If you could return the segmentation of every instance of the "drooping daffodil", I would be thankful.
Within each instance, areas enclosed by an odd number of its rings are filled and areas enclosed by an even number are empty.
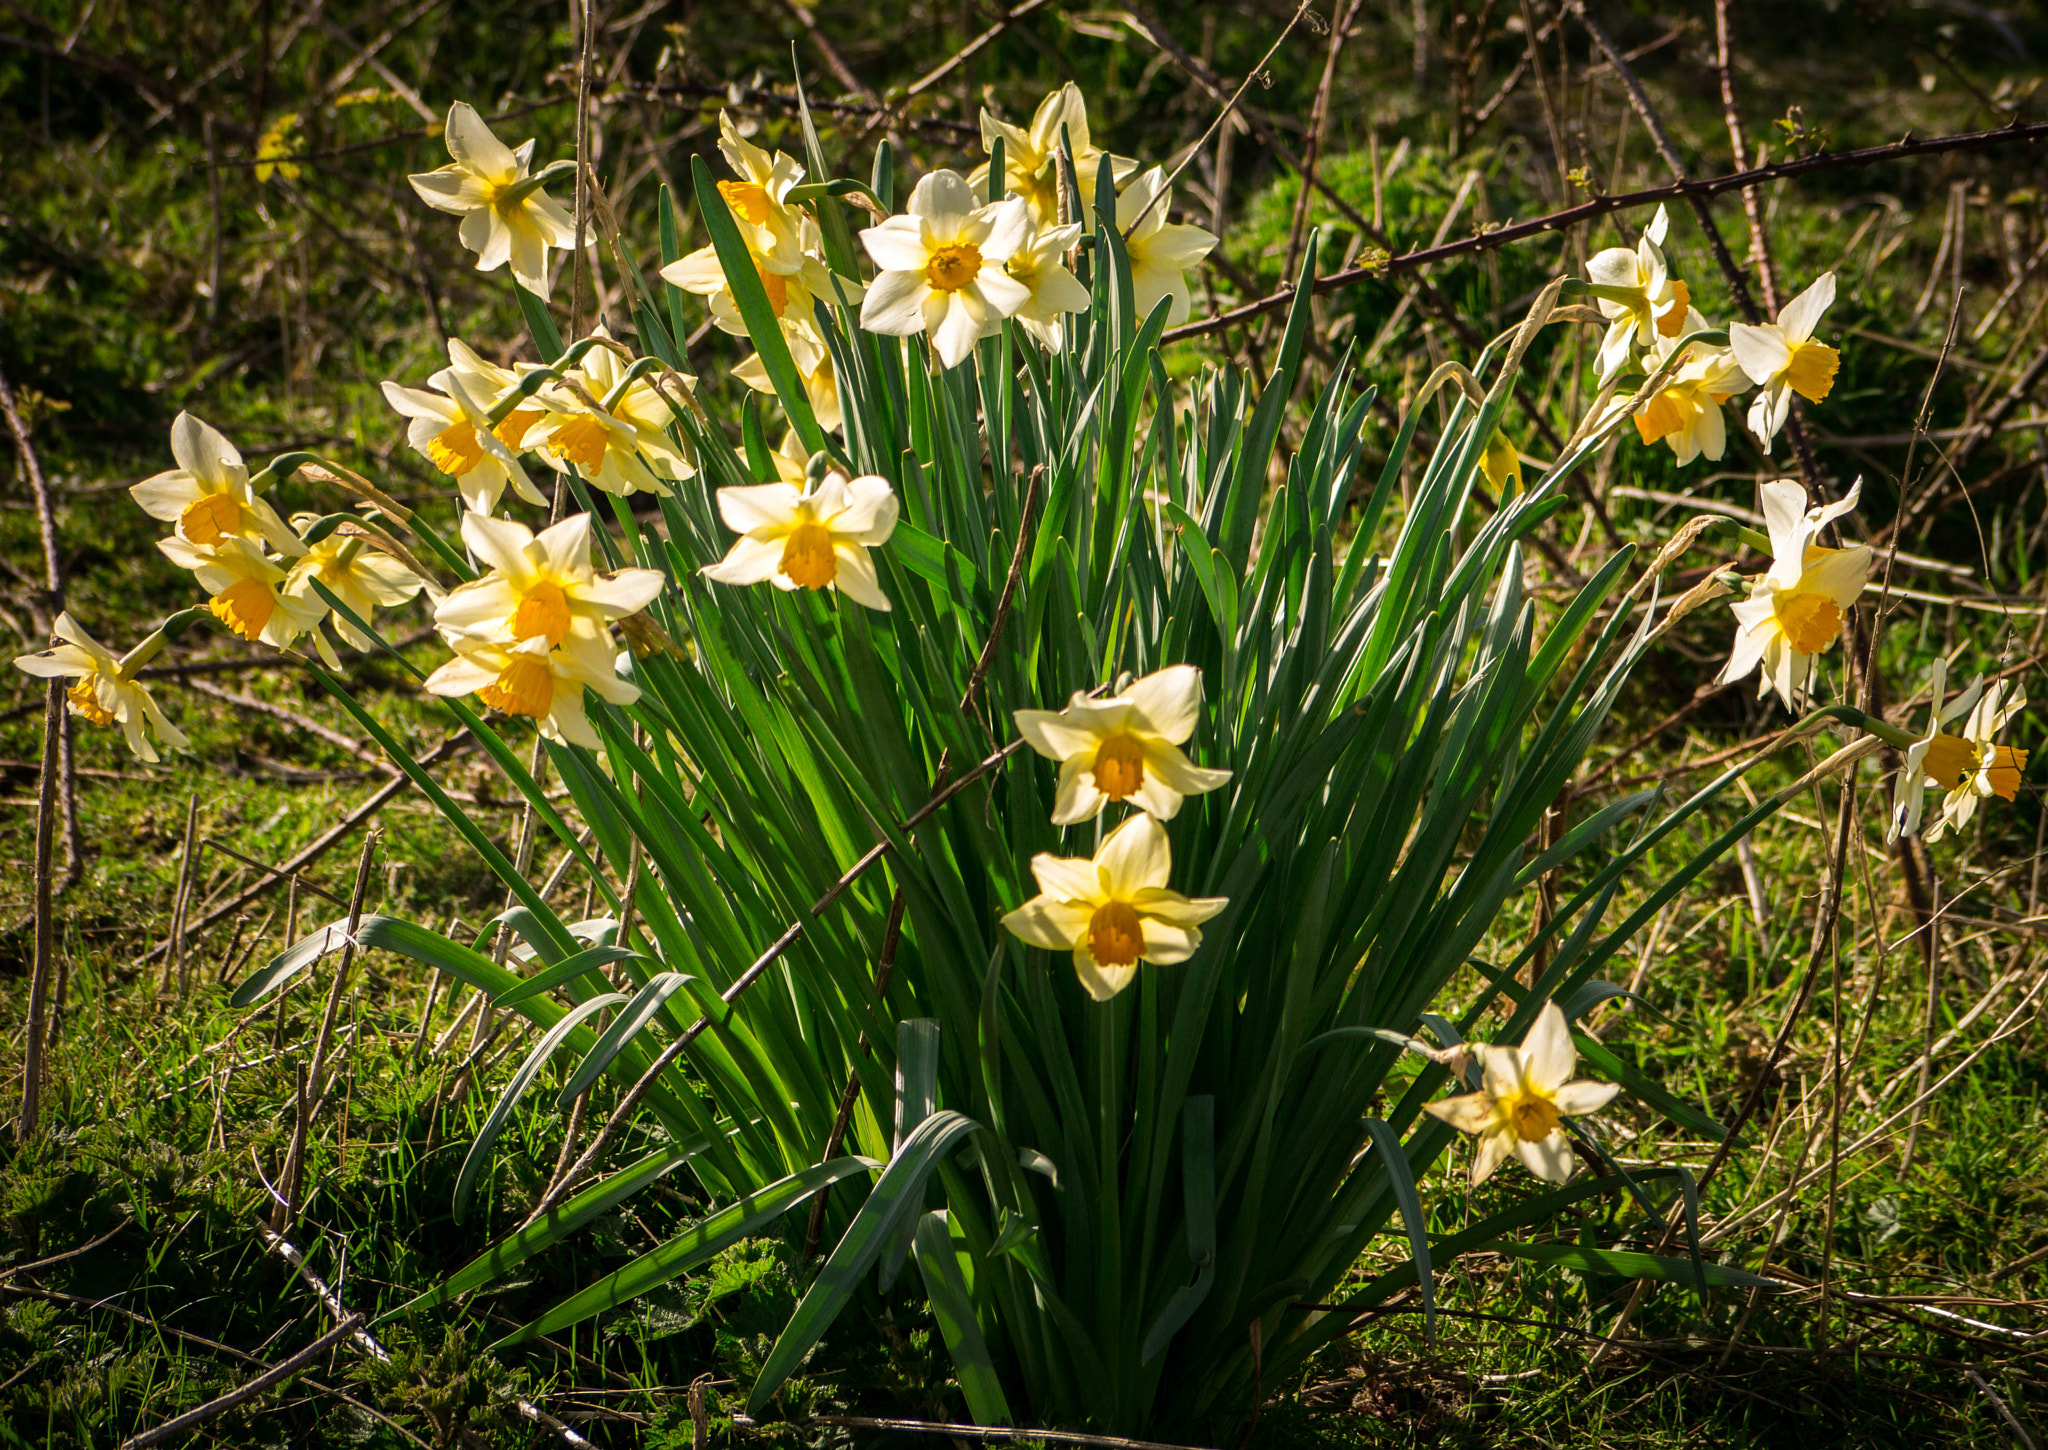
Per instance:
[[[756,275],[800,372],[810,372],[829,359],[829,351],[816,320],[816,307],[855,306],[865,298],[865,284],[832,272],[815,253],[823,245],[817,227],[806,216],[796,220],[797,240],[789,249],[771,252],[751,252]],[[715,326],[731,335],[747,337],[748,330],[715,247],[706,246],[662,268],[661,277],[682,290],[708,298]]]
[[[719,489],[716,497],[725,525],[741,535],[723,559],[702,569],[703,576],[714,581],[737,586],[770,581],[783,590],[836,588],[866,607],[886,612],[892,607],[880,584],[869,550],[885,543],[895,528],[901,506],[886,478],[871,475],[850,479],[835,469],[809,489],[784,481]]]
[[[839,431],[844,422],[833,363],[828,351],[820,355],[815,369],[801,374],[807,397],[819,426],[828,431]],[[775,388],[758,354],[750,354],[732,369],[732,376],[757,392],[773,395]]]
[[[1176,665],[1138,679],[1114,696],[1093,699],[1077,691],[1064,711],[1018,710],[1014,717],[1020,734],[1034,751],[1061,764],[1052,822],[1063,826],[1096,817],[1109,802],[1124,801],[1161,820],[1173,819],[1186,796],[1214,791],[1229,782],[1231,771],[1195,766],[1180,748],[1194,733],[1202,698],[1201,672],[1193,665]]]
[[[1479,1139],[1470,1172],[1470,1184],[1476,1188],[1510,1155],[1517,1157],[1531,1173],[1552,1184],[1566,1183],[1574,1162],[1562,1119],[1590,1114],[1603,1108],[1619,1091],[1617,1084],[1571,1079],[1577,1053],[1563,1013],[1554,1002],[1547,1002],[1519,1047],[1487,1044],[1476,1049],[1483,1071],[1481,1090],[1424,1105],[1433,1116]]]
[[[324,609],[328,607],[314,588],[315,581],[367,623],[378,607],[393,607],[414,598],[426,583],[408,566],[361,535],[340,529],[309,545],[306,553],[292,564],[280,591],[284,596]],[[357,649],[371,650],[377,643],[336,610],[332,622],[343,639]],[[339,665],[318,628],[313,631],[314,640],[331,665]],[[314,515],[295,515],[294,526],[308,530],[317,520]]]
[[[1083,195],[1076,200],[1076,223],[1093,233],[1093,197],[1101,162],[1107,154],[1092,144],[1085,100],[1078,86],[1069,81],[1040,101],[1028,130],[1003,121],[983,108],[979,119],[985,148],[992,156],[998,138],[1004,146],[1004,191],[1025,199],[1036,225],[1046,227],[1060,223],[1058,167],[1063,135],[1073,154],[1075,179]],[[1138,165],[1132,158],[1109,156],[1114,184],[1121,186]],[[984,162],[969,175],[968,183],[985,196],[991,162]]]
[[[597,638],[610,622],[644,609],[660,594],[666,579],[660,570],[631,567],[606,576],[594,570],[591,554],[591,516],[573,515],[536,534],[519,523],[472,513],[462,519],[462,537],[470,552],[489,569],[486,574],[449,592],[436,606],[435,623],[446,635],[509,645],[540,639],[550,647],[560,646],[573,632]]]
[[[516,452],[529,429],[542,415],[541,409],[517,409],[494,427],[488,421],[489,403],[473,394],[459,369],[451,368],[434,375],[439,392],[405,387],[387,379],[380,386],[389,405],[409,419],[408,444],[454,480],[468,510],[485,514],[493,513],[508,487],[522,500],[540,506],[548,501],[529,478]]]
[[[2027,704],[2024,688],[2014,683],[2010,696],[2006,694],[2007,682],[1997,682],[1986,688],[1973,704],[1959,740],[1946,736],[1935,741],[1941,752],[1931,747],[1923,764],[1926,774],[1946,790],[1939,819],[1928,828],[1925,838],[1932,842],[1950,830],[1962,830],[1973,818],[1980,800],[1994,796],[2009,801],[2015,799],[2031,752],[1997,743],[1997,736]]]
[[[1081,984],[1096,1001],[1107,1001],[1135,979],[1140,962],[1174,966],[1191,957],[1202,941],[1201,926],[1228,906],[1227,898],[1189,898],[1167,888],[1172,861],[1165,830],[1150,814],[1136,814],[1105,839],[1092,858],[1060,858],[1044,852],[1033,856],[1031,867],[1041,893],[1002,918],[1003,927],[1030,945],[1070,953]]]
[[[285,554],[299,550],[299,540],[267,501],[254,494],[242,456],[218,430],[182,410],[171,425],[171,449],[179,467],[150,477],[130,487],[131,496],[147,515],[174,524],[177,536],[191,544],[210,548],[228,539],[241,539],[260,546],[266,543]]]
[[[1836,294],[1836,277],[1829,271],[1781,309],[1774,323],[1761,325],[1730,323],[1730,345],[1743,371],[1759,388],[1748,413],[1749,428],[1767,453],[1790,413],[1792,392],[1816,403],[1828,397],[1839,366],[1839,351],[1812,339],[1813,333]]]
[[[1725,455],[1727,432],[1722,406],[1750,383],[1730,348],[1710,348],[1696,342],[1670,378],[1633,414],[1632,421],[1644,445],[1664,442],[1682,466],[1701,456],[1717,461]],[[1667,362],[1681,337],[1706,329],[1706,322],[1696,310],[1689,310],[1684,327],[1675,336],[1658,335],[1645,365],[1654,373]]]
[[[191,741],[165,718],[147,687],[134,678],[134,672],[157,651],[147,643],[119,659],[90,635],[65,611],[54,620],[53,631],[60,643],[45,651],[16,657],[12,663],[26,674],[41,678],[70,678],[76,682],[65,691],[67,713],[100,727],[119,723],[130,751],[145,761],[154,763],[160,758],[150,733],[170,749],[188,749]]]
[[[896,337],[926,333],[943,366],[954,367],[971,352],[976,342],[999,331],[1002,319],[1015,314],[1031,300],[1030,290],[1006,272],[1005,263],[1027,242],[1032,230],[1028,209],[1020,197],[982,205],[965,180],[951,170],[937,170],[920,179],[908,200],[906,214],[891,217],[859,233],[862,243],[880,271],[866,295],[859,318],[863,329]]]
[[[805,250],[802,228],[804,214],[787,200],[790,191],[802,181],[806,168],[782,151],[769,152],[747,140],[728,112],[721,109],[719,150],[737,179],[715,183],[739,225],[750,249],[758,256],[792,256]]]
[[[1816,656],[1830,648],[1841,635],[1847,610],[1854,605],[1868,579],[1873,555],[1867,545],[1830,549],[1812,541],[1830,523],[1854,510],[1860,496],[1860,479],[1839,503],[1806,509],[1804,488],[1794,480],[1777,480],[1762,485],[1761,498],[1774,558],[1769,571],[1753,580],[1751,597],[1731,606],[1738,626],[1731,654],[1717,682],[1741,681],[1762,666],[1759,696],[1775,688],[1787,709],[1796,709],[1795,700],[1805,692]]]
[[[1168,221],[1172,198],[1163,169],[1155,166],[1138,176],[1117,198],[1117,225],[1124,238],[1131,276],[1135,314],[1142,323],[1162,298],[1172,298],[1167,320],[1169,326],[1187,321],[1193,307],[1185,273],[1207,256],[1220,239],[1201,227]]]
[[[1984,690],[1983,681],[1978,680],[1951,701],[1946,700],[1947,659],[1937,656],[1931,670],[1929,686],[1930,700],[1926,733],[1910,742],[1896,779],[1894,810],[1886,838],[1888,845],[1919,832],[1928,786],[1933,785],[1946,790],[1955,789],[1966,780],[1976,764],[1977,751],[1968,740],[1949,733],[1943,728],[1954,720],[1969,714]]]
[[[621,497],[637,492],[668,493],[666,481],[694,476],[695,465],[681,453],[667,431],[675,416],[669,404],[646,375],[625,381],[630,365],[608,346],[592,347],[579,367],[570,370],[564,383],[545,385],[536,396],[545,412],[526,440],[552,468],[565,472],[573,465],[587,483]],[[689,388],[696,380],[677,374],[676,385]],[[608,331],[599,326],[592,336],[608,340]]]
[[[1687,318],[1689,297],[1687,283],[1670,278],[1662,244],[1668,228],[1668,215],[1661,205],[1634,248],[1618,247],[1601,250],[1587,261],[1587,275],[1595,287],[1596,306],[1610,321],[1597,358],[1596,375],[1604,382],[1625,367],[1636,348],[1649,349],[1658,336],[1679,336]]]
[[[458,101],[451,106],[444,133],[452,163],[432,172],[408,176],[415,191],[430,207],[462,218],[458,237],[464,247],[478,254],[477,271],[491,271],[509,263],[517,283],[544,299],[549,289],[547,258],[548,248],[571,249],[577,244],[572,219],[528,173],[536,142],[530,139],[516,149],[505,147],[471,105]]]
[[[640,695],[638,687],[617,675],[614,643],[608,634],[571,632],[554,648],[540,634],[511,644],[461,636],[449,640],[457,653],[424,681],[427,692],[446,697],[475,694],[487,705],[506,714],[534,718],[544,738],[597,750],[603,743],[588,719],[584,699],[586,689],[615,705],[631,705]]]
[[[1029,291],[1029,299],[1014,315],[1019,325],[1051,350],[1058,351],[1063,343],[1064,315],[1087,310],[1091,300],[1089,292],[1064,264],[1063,255],[1075,245],[1082,231],[1078,223],[1041,229],[1011,256],[1004,269]]]
[[[304,633],[316,627],[329,610],[319,598],[284,594],[290,560],[271,560],[243,539],[228,538],[212,548],[199,547],[175,536],[158,541],[160,550],[177,566],[191,570],[210,597],[207,608],[232,632],[250,643],[263,643],[280,650],[287,649]]]

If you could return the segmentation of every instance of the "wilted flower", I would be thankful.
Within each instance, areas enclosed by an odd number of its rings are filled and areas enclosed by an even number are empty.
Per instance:
[[[587,717],[583,696],[586,689],[615,705],[631,705],[640,695],[638,687],[618,676],[610,633],[590,634],[572,631],[553,649],[540,634],[511,645],[457,635],[450,640],[457,654],[426,679],[425,689],[439,696],[477,695],[485,704],[506,714],[534,718],[545,738],[597,750],[602,743]]]
[[[12,663],[26,674],[43,678],[73,678],[77,682],[66,691],[67,712],[99,727],[119,723],[131,752],[147,762],[157,762],[160,757],[150,738],[151,731],[171,749],[188,749],[191,741],[165,718],[147,688],[131,676],[154,650],[141,646],[121,660],[86,633],[67,612],[58,614],[52,630],[61,643],[49,650],[17,657]]]
[[[992,155],[998,138],[1004,143],[1004,191],[1024,199],[1039,227],[1052,226],[1060,221],[1058,168],[1063,132],[1073,154],[1075,179],[1083,194],[1075,202],[1076,223],[1093,232],[1093,192],[1104,152],[1092,144],[1084,97],[1072,81],[1042,99],[1027,130],[1002,121],[983,108],[980,120],[985,149]],[[1138,165],[1130,158],[1110,156],[1114,184],[1121,186]],[[967,178],[978,194],[985,194],[991,163],[984,162]]]
[[[1598,251],[1587,263],[1587,275],[1597,289],[1595,299],[1599,310],[1611,320],[1597,359],[1597,375],[1603,382],[1626,365],[1635,347],[1649,348],[1659,335],[1677,337],[1687,318],[1689,293],[1686,283],[1670,278],[1661,246],[1669,224],[1666,212],[1661,204],[1635,248],[1617,247]]]
[[[1229,782],[1231,771],[1196,767],[1178,747],[1191,737],[1199,714],[1202,690],[1201,672],[1192,665],[1178,665],[1144,676],[1118,695],[1095,700],[1078,691],[1063,711],[1018,710],[1014,717],[1020,734],[1033,750],[1061,765],[1052,823],[1064,826],[1096,816],[1110,801],[1126,801],[1163,821],[1177,814],[1185,796],[1214,790]]]
[[[1730,323],[1730,345],[1745,374],[1760,387],[1747,415],[1750,429],[1767,452],[1789,415],[1793,391],[1815,403],[1829,396],[1839,364],[1838,350],[1811,340],[1814,331],[1836,294],[1836,277],[1829,271],[1781,309],[1775,323],[1763,325]]]
[[[548,296],[547,249],[569,249],[575,246],[575,228],[568,214],[528,174],[535,143],[530,139],[515,150],[507,148],[469,104],[457,101],[450,110],[444,133],[453,164],[408,178],[419,197],[435,209],[462,217],[459,238],[464,247],[479,254],[477,270],[491,271],[510,262],[515,279],[527,290],[542,297]]]
[[[1922,760],[1925,773],[1948,792],[1942,802],[1941,817],[1926,831],[1926,839],[1934,841],[1949,830],[1961,830],[1973,818],[1980,799],[1996,796],[2007,801],[2014,800],[2031,752],[1997,744],[1996,736],[2027,704],[2023,687],[2014,684],[2010,698],[2005,697],[2006,682],[1993,683],[1974,703],[1960,738],[1940,735]]]
[[[1041,230],[1012,255],[1004,267],[1008,274],[1026,288],[1030,297],[1014,315],[1019,325],[1053,351],[1060,350],[1063,340],[1063,314],[1085,311],[1091,303],[1090,293],[1064,264],[1063,256],[1077,241],[1082,230],[1077,222]]]
[[[282,588],[288,576],[288,569],[239,538],[227,538],[215,547],[201,548],[175,536],[159,541],[159,548],[174,563],[193,572],[202,588],[211,596],[207,607],[228,629],[248,642],[262,642],[280,650],[289,648],[300,635],[316,626],[328,612],[328,606],[317,598],[286,596]]]
[[[1549,1183],[1562,1184],[1569,1179],[1574,1161],[1561,1119],[1597,1112],[1619,1092],[1618,1085],[1587,1080],[1570,1081],[1577,1054],[1564,1015],[1554,1002],[1547,1002],[1520,1047],[1488,1045],[1476,1048],[1484,1070],[1482,1090],[1424,1105],[1433,1116],[1479,1139],[1469,1181],[1476,1188],[1511,1153],[1531,1172]]]
[[[1028,289],[1004,270],[1004,265],[1029,238],[1031,227],[1026,205],[1019,197],[981,206],[965,181],[955,172],[942,169],[923,176],[911,194],[905,215],[891,217],[859,233],[864,246],[880,270],[863,304],[860,320],[864,329],[902,337],[927,332],[943,366],[954,367],[971,352],[976,342],[999,331],[1002,319],[1020,311],[1032,298]]]
[[[611,494],[628,495],[640,491],[666,494],[664,479],[687,479],[696,471],[666,432],[675,417],[669,405],[645,377],[634,379],[616,399],[612,398],[629,366],[608,346],[591,349],[580,366],[565,376],[579,388],[558,384],[545,386],[537,397],[546,410],[527,440],[552,467],[564,472],[573,464],[588,483]],[[608,406],[608,412],[591,407],[589,399]],[[592,336],[609,338],[602,326]],[[684,377],[681,384],[689,387],[695,379]]]
[[[266,542],[283,553],[297,552],[302,545],[269,503],[254,494],[242,457],[221,433],[183,410],[172,423],[171,450],[180,467],[156,475],[130,487],[131,496],[147,515],[174,524],[178,537],[194,545],[211,548],[229,539],[241,539],[259,545]]]
[[[511,645],[539,638],[551,647],[562,644],[573,631],[596,637],[610,622],[643,609],[659,595],[666,580],[659,569],[632,568],[601,576],[591,566],[591,516],[579,513],[536,534],[517,522],[469,513],[462,521],[463,542],[490,572],[449,592],[436,607],[435,622],[446,634]]]
[[[1166,966],[1185,962],[1201,944],[1200,926],[1228,906],[1227,898],[1188,898],[1166,888],[1172,862],[1164,828],[1149,814],[1133,816],[1104,840],[1092,859],[1035,854],[1031,866],[1041,893],[1002,918],[1002,925],[1028,944],[1049,950],[1070,952],[1081,984],[1097,1002],[1113,998],[1134,980],[1140,960]]]
[[[1168,222],[1172,196],[1162,168],[1154,167],[1137,177],[1117,200],[1117,222],[1128,258],[1136,317],[1143,321],[1164,296],[1173,299],[1167,317],[1168,326],[1182,323],[1191,315],[1192,305],[1185,274],[1212,251],[1219,239],[1201,227]]]
[[[703,567],[702,575],[717,582],[741,586],[770,580],[784,590],[838,588],[862,606],[887,612],[892,605],[881,589],[869,550],[886,542],[895,528],[900,505],[887,480],[873,475],[848,480],[844,474],[833,470],[810,491],[785,481],[719,489],[716,498],[724,523],[742,536],[720,562]]]
[[[1831,550],[1811,541],[1829,523],[1855,509],[1860,495],[1860,479],[1840,503],[1806,510],[1804,489],[1794,480],[1778,480],[1762,485],[1761,496],[1773,552],[1771,569],[1753,581],[1751,597],[1732,606],[1738,627],[1731,653],[1718,682],[1736,682],[1763,665],[1759,696],[1774,687],[1789,710],[1806,688],[1816,655],[1831,647],[1842,632],[1846,611],[1856,602],[1868,578],[1872,555],[1865,545]]]

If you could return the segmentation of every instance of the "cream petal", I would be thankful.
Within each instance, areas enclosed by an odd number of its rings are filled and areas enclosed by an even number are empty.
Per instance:
[[[201,481],[218,486],[235,476],[235,472],[245,473],[242,457],[220,432],[187,412],[181,411],[173,423],[171,441],[173,455],[182,466]]]
[[[971,354],[982,333],[981,319],[977,315],[964,288],[944,297],[942,316],[935,326],[929,325],[931,308],[927,306],[926,317],[933,347],[944,367],[953,368]]]
[[[591,575],[591,516],[585,512],[560,520],[532,538],[532,554],[537,555],[538,568],[552,574],[558,579],[588,580]]]
[[[1202,933],[1197,928],[1178,925],[1149,915],[1140,915],[1140,927],[1144,943],[1143,958],[1157,965],[1179,965],[1193,955],[1202,940]]]
[[[750,535],[787,533],[796,523],[796,511],[801,495],[797,487],[782,482],[723,488],[717,490],[717,502],[722,521],[735,532]]]
[[[891,535],[900,515],[900,502],[886,479],[871,474],[853,479],[845,485],[846,501],[836,513],[825,520],[834,535],[867,546],[883,545]]]
[[[461,416],[459,409],[448,399],[436,393],[404,387],[387,379],[379,385],[387,403],[403,416],[437,425],[445,426]]]
[[[1873,561],[1872,551],[1866,546],[1853,546],[1829,551],[1807,566],[1800,580],[1800,591],[1824,594],[1845,610],[1854,604],[1862,593],[1870,575]]]
[[[1174,789],[1155,773],[1147,769],[1137,789],[1126,797],[1126,803],[1163,822],[1171,820],[1177,815],[1184,801],[1184,794]]]
[[[1560,1113],[1574,1117],[1587,1115],[1603,1109],[1621,1090],[1618,1084],[1586,1080],[1575,1080],[1558,1085],[1552,1097]]]
[[[1730,346],[1745,374],[1763,385],[1783,372],[1790,366],[1791,354],[1785,334],[1775,325],[1755,325],[1731,322],[1729,326]]]
[[[1183,664],[1156,671],[1134,682],[1125,693],[1142,724],[1169,744],[1177,746],[1189,738],[1198,720],[1202,699],[1202,677],[1198,667]]]
[[[1513,1047],[1494,1044],[1476,1046],[1475,1051],[1482,1067],[1484,1090],[1496,1098],[1503,1097],[1519,1090],[1524,1074],[1524,1065],[1520,1051]]]
[[[47,651],[14,657],[13,663],[16,668],[31,676],[41,678],[63,678],[92,676],[100,671],[99,664],[81,651],[71,646],[60,646]]]
[[[659,596],[666,583],[666,576],[658,569],[626,568],[607,578],[595,578],[575,591],[576,602],[610,617],[622,617],[643,610]]]
[[[602,749],[602,741],[588,720],[581,688],[557,688],[548,714],[541,723],[542,733],[561,742],[593,750]]]
[[[1127,988],[1137,975],[1138,963],[1122,967],[1104,966],[1096,961],[1083,943],[1074,947],[1072,955],[1076,973],[1083,987],[1095,1001],[1101,1002],[1110,1000]]]
[[[834,553],[837,564],[834,582],[835,587],[857,603],[879,612],[890,612],[893,606],[880,586],[874,563],[867,551],[859,545],[834,541]]]
[[[436,606],[434,618],[437,627],[466,634],[504,636],[510,619],[519,606],[519,594],[513,584],[503,576],[494,574],[456,586]]]
[[[1811,337],[1822,316],[1836,298],[1836,278],[1833,272],[1822,273],[1810,286],[1784,306],[1778,315],[1777,322],[1786,340],[1792,343],[1804,342]]]
[[[512,152],[492,132],[473,107],[459,100],[451,106],[444,132],[449,153],[458,164],[494,182],[509,180],[521,169]]]
[[[1661,247],[1667,234],[1669,220],[1665,206],[1660,203],[1649,225],[1642,236],[1652,247]]]
[[[926,234],[949,241],[966,230],[980,202],[962,176],[950,169],[938,169],[919,179],[906,204],[906,211],[923,223]]]
[[[1526,1077],[1529,1083],[1547,1091],[1568,1080],[1576,1061],[1576,1051],[1567,1022],[1560,1008],[1553,1002],[1546,1002],[1524,1040],[1521,1049]]]
[[[1013,719],[1020,734],[1031,748],[1047,758],[1060,760],[1083,755],[1092,766],[1093,756],[1108,732],[1098,727],[1095,721],[1079,715],[1070,707],[1068,711],[1020,710],[1013,712]]]
[[[1098,815],[1109,799],[1095,784],[1091,757],[1073,754],[1062,762],[1051,823],[1060,826],[1071,825]]]
[[[1089,910],[1100,901],[1100,880],[1095,861],[1088,858],[1071,858],[1055,856],[1049,853],[1037,853],[1032,858],[1031,869],[1042,894],[1051,899],[1087,904]]]
[[[499,519],[476,513],[468,513],[461,519],[460,530],[464,543],[475,556],[490,569],[501,573],[519,589],[528,588],[537,576],[529,550],[536,541],[533,533],[515,520]]]
[[[1228,898],[1189,898],[1167,888],[1147,888],[1132,894],[1131,903],[1140,913],[1176,925],[1186,927],[1196,926],[1211,920],[1229,906]]]
[[[189,471],[180,468],[155,475],[130,487],[130,496],[148,516],[165,522],[177,522],[188,506],[204,495],[205,490]]]
[[[1485,1181],[1493,1172],[1513,1151],[1515,1136],[1512,1132],[1490,1131],[1479,1137],[1469,1183],[1475,1188]]]
[[[719,562],[702,567],[701,575],[716,582],[739,586],[753,584],[776,578],[779,573],[785,546],[780,540],[761,540],[744,536],[735,542],[728,554]]]
[[[1030,240],[1032,229],[1031,219],[1027,204],[1022,197],[1010,197],[989,207],[990,231],[980,247],[983,257],[1000,261],[1007,260]]]
[[[451,165],[426,173],[409,175],[408,180],[418,197],[432,208],[451,214],[466,216],[487,204],[486,190],[477,179],[459,166]]]
[[[1593,284],[1613,287],[1636,288],[1641,283],[1636,252],[1630,248],[1614,247],[1601,250],[1588,259],[1586,270],[1588,278]]]
[[[922,270],[890,270],[881,272],[870,286],[860,311],[860,325],[868,331],[895,336],[911,336],[925,329],[924,305],[932,293]]]
[[[1763,659],[1765,651],[1765,636],[1758,631],[1739,624],[1731,648],[1729,657],[1716,679],[1717,684],[1729,684],[1748,677]]]
[[[1058,951],[1070,950],[1087,934],[1090,912],[1041,894],[1000,918],[1003,927],[1031,946]]]
[[[1477,1092],[1426,1103],[1423,1109],[1438,1119],[1461,1131],[1474,1134],[1482,1134],[1494,1125],[1497,1115],[1495,1100],[1485,1092]]]
[[[1107,873],[1110,889],[1121,897],[1147,887],[1164,888],[1170,876],[1171,860],[1167,836],[1162,826],[1150,814],[1138,814],[1128,820],[1103,841],[1094,858],[1096,866]]]
[[[914,217],[898,216],[889,218],[858,233],[864,248],[879,271],[905,271],[921,274],[930,260],[923,238],[922,227]]]
[[[1544,1181],[1561,1185],[1570,1179],[1575,1163],[1568,1136],[1560,1130],[1532,1142],[1518,1139],[1514,1143],[1514,1153],[1530,1172]]]
[[[500,671],[479,655],[459,653],[434,671],[422,686],[430,693],[441,696],[459,696],[469,694],[496,681]]]

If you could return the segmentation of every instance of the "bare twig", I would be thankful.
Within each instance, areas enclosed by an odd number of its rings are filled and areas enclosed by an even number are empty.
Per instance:
[[[139,1450],[192,1430],[209,1420],[257,1396],[319,1360],[360,1328],[364,1321],[360,1313],[348,1317],[310,1345],[235,1389],[142,1433],[130,1437],[121,1442],[120,1450]]]

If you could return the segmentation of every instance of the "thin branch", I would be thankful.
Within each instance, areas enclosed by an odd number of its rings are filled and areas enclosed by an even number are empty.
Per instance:
[[[219,1397],[121,1442],[120,1450],[140,1450],[189,1431],[232,1408],[254,1398],[320,1359],[360,1328],[364,1321],[360,1313],[350,1316],[304,1349],[273,1366],[264,1373]]]

